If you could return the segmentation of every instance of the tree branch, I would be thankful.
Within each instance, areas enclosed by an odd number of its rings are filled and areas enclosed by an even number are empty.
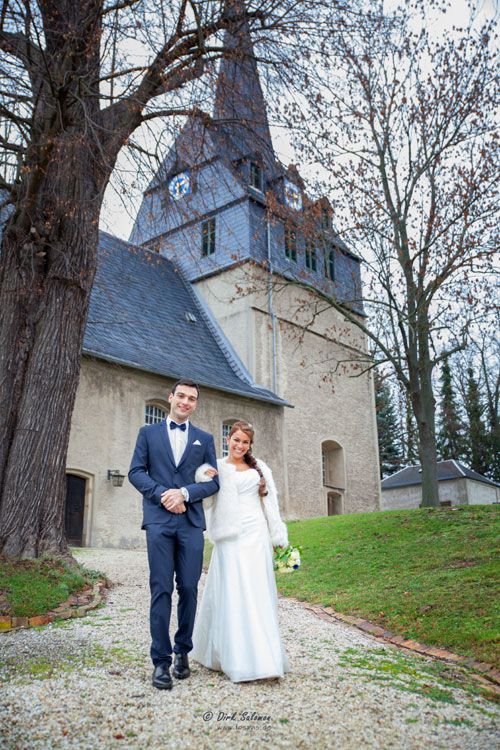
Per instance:
[[[136,5],[140,0],[124,0],[121,2],[115,3],[115,4],[102,9],[101,14],[103,17],[108,14],[117,11]]]

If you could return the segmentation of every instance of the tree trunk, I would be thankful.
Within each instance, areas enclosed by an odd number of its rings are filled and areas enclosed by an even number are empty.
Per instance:
[[[437,456],[435,426],[435,400],[432,387],[432,367],[426,351],[420,350],[419,377],[420,389],[419,398],[414,403],[414,409],[416,414],[419,439],[419,452],[422,475],[422,498],[421,507],[440,507],[438,482],[437,477]]]
[[[0,552],[10,558],[33,558],[45,553],[67,555],[67,547],[64,528],[65,469],[71,419],[79,377],[81,350],[96,261],[99,211],[106,179],[96,166],[95,150],[79,131],[61,135],[34,199],[31,195],[18,204],[5,229],[1,250],[0,291],[2,314],[0,327]]]

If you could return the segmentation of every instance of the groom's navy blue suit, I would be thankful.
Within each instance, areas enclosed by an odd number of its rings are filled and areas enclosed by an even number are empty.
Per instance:
[[[219,491],[219,482],[216,476],[211,482],[194,483],[195,470],[205,462],[217,467],[213,436],[189,423],[186,448],[176,466],[165,421],[142,427],[139,433],[128,476],[129,480],[143,496],[143,519],[142,528],[146,530],[150,576],[151,601],[150,624],[152,642],[151,657],[155,666],[161,663],[172,664],[172,650],[169,629],[174,572],[178,594],[178,629],[175,635],[174,653],[188,653],[192,648],[192,637],[197,601],[197,587],[202,568],[203,554],[203,532],[206,524],[201,500]],[[184,487],[189,491],[185,513],[174,513],[165,509],[161,503],[161,496],[166,490]]]

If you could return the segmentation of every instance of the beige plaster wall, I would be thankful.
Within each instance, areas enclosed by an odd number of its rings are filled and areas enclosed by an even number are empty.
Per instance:
[[[366,341],[357,328],[332,309],[319,312],[318,298],[312,292],[291,286],[273,289],[273,304],[276,320],[277,393],[293,404],[294,409],[285,409],[285,451],[289,493],[289,517],[307,517],[327,514],[327,489],[322,484],[321,445],[323,441],[334,440],[342,446],[344,453],[346,484],[343,494],[343,513],[379,510],[380,496],[376,418],[372,377],[367,374],[355,378],[352,364],[345,362],[355,354],[366,350]],[[257,383],[273,389],[273,344],[265,277],[259,269],[241,266],[197,283],[197,287],[212,309],[225,333],[233,344]]]
[[[500,488],[488,485],[471,479],[467,479],[467,493],[468,503],[472,505],[475,504],[492,504],[496,502],[500,502]]]
[[[144,547],[144,535],[140,528],[142,515],[142,499],[126,478],[122,488],[113,487],[107,479],[107,469],[119,469],[122,474],[127,474],[138,431],[144,422],[144,409],[146,402],[154,401],[158,406],[167,405],[167,396],[173,380],[105,362],[84,357],[72,423],[67,464],[68,472],[80,474],[88,478],[84,523],[84,544],[101,547]],[[283,472],[283,408],[206,388],[202,388],[199,405],[192,421],[214,435],[218,457],[222,454],[222,424],[223,420],[241,418],[250,421],[256,428],[255,455],[261,455],[272,468],[285,513],[286,497],[286,478]]]
[[[413,485],[413,486],[388,489],[383,489],[381,495],[381,510],[411,509],[419,507],[422,499],[421,485]],[[440,502],[446,502],[451,501],[451,505],[462,505],[467,504],[467,490],[465,478],[440,481],[438,484]]]

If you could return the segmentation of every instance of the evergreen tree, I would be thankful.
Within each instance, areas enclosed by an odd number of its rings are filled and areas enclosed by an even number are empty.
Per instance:
[[[456,402],[449,359],[444,360],[441,373],[441,388],[440,411],[439,419],[440,425],[437,442],[438,454],[441,460],[454,459],[458,459],[463,457],[464,449],[464,444],[463,427]]]
[[[380,472],[382,477],[392,474],[400,468],[402,463],[402,453],[399,438],[399,430],[390,387],[379,373],[375,371],[375,376],[374,380],[379,450]]]
[[[465,408],[468,420],[468,428],[467,455],[470,468],[483,475],[488,473],[489,469],[488,463],[489,443],[489,436],[482,418],[484,410],[481,400],[480,392],[478,383],[475,377],[473,368],[469,366],[467,373],[467,388],[465,402]]]

